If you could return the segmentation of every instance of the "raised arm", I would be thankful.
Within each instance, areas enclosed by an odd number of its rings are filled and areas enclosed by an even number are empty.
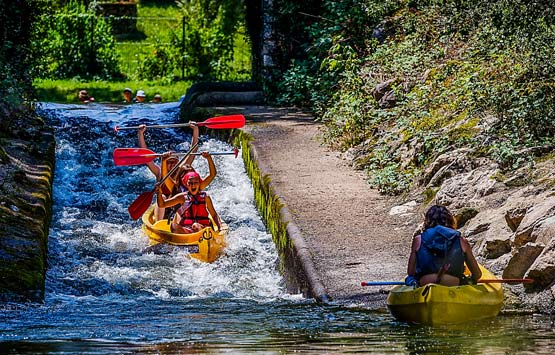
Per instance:
[[[191,129],[192,127],[192,136],[191,147],[194,146],[199,143],[199,128],[195,122],[191,121],[189,122]],[[194,162],[195,155],[191,154],[185,161],[182,165],[188,165],[192,166],[193,160]],[[195,147],[191,153],[196,153],[198,149],[198,147],[199,146]]]
[[[212,217],[218,228],[218,230],[221,230],[221,222],[219,216],[215,210],[211,199],[210,196],[206,195],[206,207]]]
[[[207,161],[208,162],[209,172],[207,176],[202,179],[201,186],[201,190],[203,190],[212,182],[215,177],[217,173],[217,172],[212,156],[207,152],[203,152],[202,155]]]
[[[144,133],[146,130],[146,125],[142,124],[141,124],[138,129],[138,143],[140,148],[144,148],[147,149],[147,146],[144,137]],[[158,181],[161,177],[161,171],[159,166],[152,161],[148,162],[147,165],[150,171],[155,175]]]

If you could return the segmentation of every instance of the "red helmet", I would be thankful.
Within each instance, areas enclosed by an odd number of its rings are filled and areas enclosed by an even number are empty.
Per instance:
[[[181,181],[183,185],[187,185],[188,180],[193,177],[197,177],[199,180],[200,182],[200,175],[196,172],[194,171],[186,173],[182,178]]]

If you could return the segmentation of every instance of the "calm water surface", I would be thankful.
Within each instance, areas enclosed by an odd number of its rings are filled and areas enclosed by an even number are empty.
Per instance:
[[[553,354],[555,350],[554,320],[547,316],[504,316],[470,324],[434,328],[398,323],[386,312],[366,311],[363,305],[341,306],[321,306],[299,295],[289,294],[277,269],[278,257],[272,241],[255,209],[252,188],[240,157],[214,156],[219,175],[208,189],[220,214],[230,227],[226,254],[213,264],[204,264],[188,257],[183,250],[168,247],[157,251],[148,250],[148,239],[141,233],[140,223],[128,217],[127,208],[141,192],[152,190],[154,179],[145,166],[115,167],[111,155],[115,147],[136,147],[136,131],[122,131],[116,135],[112,127],[128,125],[174,123],[179,115],[177,102],[157,105],[110,106],[97,104],[83,105],[43,104],[41,112],[56,129],[57,157],[54,190],[54,211],[49,240],[49,263],[45,303],[32,305],[10,304],[0,305],[0,354],[342,354]],[[189,129],[151,129],[146,137],[149,148],[159,153],[169,150],[187,150],[190,140]],[[220,151],[233,148],[226,143],[202,136],[201,150]],[[208,171],[204,158],[196,158],[194,165],[203,175]]]

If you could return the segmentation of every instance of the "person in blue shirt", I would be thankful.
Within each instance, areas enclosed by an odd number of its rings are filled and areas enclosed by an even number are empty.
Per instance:
[[[460,232],[456,230],[456,220],[449,210],[444,206],[434,205],[426,212],[422,232],[414,236],[412,243],[407,270],[408,275],[404,282],[408,285],[416,285],[423,286],[430,283],[434,283],[449,286],[458,286],[465,278],[463,274],[465,269],[465,263],[471,273],[471,277],[474,282],[478,281],[482,274],[478,264],[472,252],[472,247],[466,238],[462,237]]]

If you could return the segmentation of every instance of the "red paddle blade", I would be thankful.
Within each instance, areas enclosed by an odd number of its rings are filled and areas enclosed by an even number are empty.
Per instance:
[[[154,190],[150,191],[144,192],[128,207],[128,211],[132,219],[136,220],[142,216],[146,211],[152,203],[152,199],[154,195]]]
[[[243,115],[229,115],[225,116],[222,116],[210,118],[202,122],[197,123],[198,126],[204,126],[208,128],[219,129],[227,129],[240,128],[244,127],[246,120]]]
[[[125,166],[145,164],[155,159],[157,155],[152,151],[148,149],[142,148],[116,148],[113,153],[113,159],[116,166]]]

